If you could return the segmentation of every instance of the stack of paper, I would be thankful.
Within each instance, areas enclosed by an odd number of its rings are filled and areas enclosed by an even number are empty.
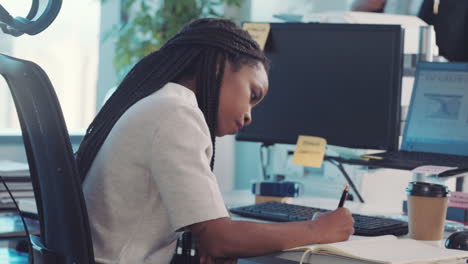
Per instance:
[[[34,198],[34,194],[29,171],[28,164],[24,163],[15,162],[7,160],[0,160],[0,176],[5,182],[12,194],[15,199],[30,198]],[[13,201],[6,189],[4,185],[0,182],[0,208],[7,208],[13,206]]]
[[[453,207],[457,208],[468,209],[468,193],[460,192],[451,192],[450,195],[448,202],[448,207]]]

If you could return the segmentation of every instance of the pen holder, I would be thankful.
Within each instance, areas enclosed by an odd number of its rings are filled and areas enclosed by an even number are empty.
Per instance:
[[[291,203],[293,198],[298,196],[302,193],[303,189],[302,184],[295,182],[281,181],[277,182],[269,181],[264,181],[262,182],[256,182],[252,184],[252,193],[256,195],[255,201],[257,204],[272,201],[283,203]]]
[[[274,201],[274,202],[287,203],[292,203],[293,199],[292,197],[284,197],[272,196],[268,196],[256,195],[255,198],[255,203],[257,204]]]

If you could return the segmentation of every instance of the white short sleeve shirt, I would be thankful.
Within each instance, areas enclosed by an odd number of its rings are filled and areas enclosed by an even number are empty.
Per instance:
[[[198,107],[195,94],[186,87],[173,83],[169,83],[161,89],[136,103],[125,112],[112,129],[97,155],[87,175],[83,188],[89,216],[96,261],[100,263],[169,263],[175,249],[178,230],[195,223],[229,216],[223,201],[216,178],[209,166],[212,154],[212,145],[209,130],[202,112]]]

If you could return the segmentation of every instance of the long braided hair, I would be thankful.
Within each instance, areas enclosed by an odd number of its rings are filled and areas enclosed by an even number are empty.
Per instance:
[[[114,125],[124,112],[139,100],[153,93],[163,87],[167,82],[177,82],[183,80],[195,80],[197,101],[208,125],[213,146],[213,155],[210,165],[213,170],[215,145],[215,136],[217,125],[217,117],[220,89],[224,73],[224,68],[226,61],[230,62],[235,72],[243,65],[254,65],[261,62],[268,71],[268,61],[257,44],[248,33],[229,20],[216,18],[202,18],[188,24],[162,47],[158,50],[151,53],[138,62],[126,76],[112,96],[108,100],[99,112],[88,128],[76,156],[81,178],[83,182],[98,152]]]

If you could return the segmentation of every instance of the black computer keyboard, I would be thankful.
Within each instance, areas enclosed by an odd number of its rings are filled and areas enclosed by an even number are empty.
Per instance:
[[[234,208],[230,208],[230,212],[240,215],[248,217],[280,222],[301,221],[310,220],[315,212],[326,212],[330,210],[310,207],[274,202],[268,202],[266,203]],[[407,222],[392,219],[354,214],[353,215],[355,222],[355,235],[366,236],[376,236],[392,234],[398,236],[408,234],[408,227]]]
[[[397,151],[395,152],[389,152],[383,153],[379,156],[383,157],[389,160],[398,160],[418,162],[422,164],[438,164],[447,166],[464,167],[468,167],[468,156],[454,155],[443,154],[420,152]]]

